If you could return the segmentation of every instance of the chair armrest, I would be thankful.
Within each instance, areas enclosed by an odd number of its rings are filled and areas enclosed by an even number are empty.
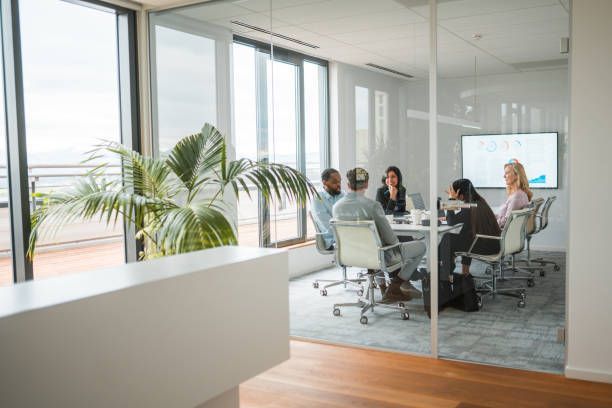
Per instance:
[[[389,250],[400,246],[401,244],[399,241],[398,243],[379,248],[379,251],[383,252],[383,253]]]
[[[476,234],[474,239],[468,251],[470,253],[472,253],[472,251],[478,240],[479,239],[486,239],[501,240],[501,237],[499,236],[493,236],[480,234]]]

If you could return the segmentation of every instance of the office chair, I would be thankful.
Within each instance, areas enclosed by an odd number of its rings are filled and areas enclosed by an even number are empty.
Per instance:
[[[549,211],[552,204],[556,199],[556,196],[550,196],[546,201],[542,207],[542,211],[537,217],[539,220],[539,224],[536,233],[538,233],[543,230],[547,228],[549,221]],[[553,265],[554,271],[560,271],[560,266],[555,262],[542,258],[530,259],[531,264],[539,264],[541,269],[540,270],[540,276],[545,276],[546,271],[543,267],[547,265]]]
[[[354,279],[347,279],[347,270],[346,266],[342,266],[342,279],[337,280],[323,279],[318,279],[313,282],[313,287],[318,290],[321,282],[328,282],[320,291],[321,296],[327,296],[327,289],[331,287],[343,284],[345,289],[349,285],[355,286],[357,288],[359,296],[363,295],[364,289],[361,284],[366,280],[361,275]],[[335,250],[327,248],[323,236],[324,232],[320,230],[319,226],[315,221],[314,217],[309,210],[309,214],[315,229],[315,242],[317,251],[323,255],[330,255],[335,253]]]
[[[528,218],[532,211],[531,207],[526,209],[518,210],[512,212],[503,229],[500,236],[493,236],[477,234],[467,252],[456,252],[455,256],[465,256],[481,261],[490,265],[492,272],[490,276],[474,276],[474,279],[485,280],[477,290],[482,295],[489,295],[493,297],[500,295],[510,296],[519,298],[517,306],[524,309],[526,300],[525,288],[521,287],[515,288],[498,288],[498,280],[526,279],[523,277],[504,277],[503,260],[505,256],[516,254],[523,250],[525,243],[525,228]],[[500,251],[495,254],[486,255],[472,252],[478,240],[498,240],[500,245]],[[482,296],[478,301],[482,303]]]
[[[539,232],[539,224],[537,220],[540,208],[544,202],[544,198],[538,198],[533,200],[532,200],[528,208],[531,210],[527,219],[525,228],[527,259],[515,260],[516,254],[509,255],[511,259],[508,270],[510,270],[514,273],[518,272],[526,274],[527,286],[531,287],[535,286],[535,271],[543,268],[534,266],[531,263],[530,242],[533,235]],[[519,268],[517,264],[522,264]]]
[[[396,248],[401,254],[399,243],[383,247],[374,221],[346,221],[332,220],[329,225],[336,239],[336,261],[338,265],[358,267],[367,269],[368,288],[366,297],[360,297],[357,303],[342,303],[334,304],[333,309],[334,316],[340,316],[340,307],[356,306],[361,308],[360,324],[368,324],[368,319],[365,314],[370,310],[374,311],[375,306],[399,311],[403,320],[409,320],[409,313],[402,302],[396,305],[382,304],[375,301],[375,278],[378,272],[382,272],[386,283],[390,283],[389,273],[401,269],[406,263],[401,256],[391,264],[387,264],[385,260],[385,252]]]

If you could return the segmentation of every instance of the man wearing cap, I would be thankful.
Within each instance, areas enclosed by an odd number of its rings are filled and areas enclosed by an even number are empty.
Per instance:
[[[393,245],[399,242],[388,221],[381,206],[378,202],[365,197],[364,193],[368,187],[369,175],[365,169],[358,167],[347,171],[347,185],[349,191],[344,198],[338,201],[333,208],[333,217],[338,220],[347,221],[374,220],[376,226],[383,246]],[[388,288],[380,287],[383,294],[382,303],[390,303],[409,300],[423,295],[411,285],[410,278],[418,279],[417,268],[426,250],[425,243],[418,241],[400,243],[401,254],[396,250],[385,254],[385,260],[389,263],[401,256],[406,263],[396,276],[391,276],[391,282]]]

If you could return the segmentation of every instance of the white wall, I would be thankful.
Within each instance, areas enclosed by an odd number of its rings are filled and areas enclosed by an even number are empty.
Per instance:
[[[380,185],[380,179],[388,165],[399,165],[402,154],[400,147],[400,123],[402,116],[399,110],[399,89],[406,81],[350,65],[336,62],[330,64],[330,93],[331,115],[330,122],[332,143],[331,156],[332,165],[337,166],[344,178],[347,170],[354,167],[356,163],[356,125],[355,90],[356,86],[368,88],[370,96],[369,133],[370,139],[374,142],[375,117],[373,103],[375,90],[388,93],[388,117],[387,142],[373,150],[369,156],[367,162],[363,164],[370,174],[370,187],[368,191],[369,196],[374,197],[376,190]]]
[[[438,80],[438,112],[440,116],[468,120],[481,129],[475,129],[439,121],[438,136],[438,174],[439,196],[444,197],[444,190],[451,181],[461,177],[461,134],[504,133],[555,131],[559,132],[559,190],[534,190],[535,196],[547,197],[554,194],[558,198],[551,210],[550,226],[533,241],[533,249],[565,250],[567,239],[566,219],[568,215],[567,208],[568,187],[567,168],[567,130],[569,101],[568,94],[568,70],[564,68],[552,70],[478,77],[475,115],[466,114],[466,107],[474,105],[474,78],[442,79]],[[429,193],[428,124],[425,119],[405,119],[405,130],[402,134],[402,166],[408,170],[407,185],[409,190],[420,191],[426,199]],[[427,81],[409,83],[401,92],[401,102],[406,109],[428,112]],[[491,206],[501,205],[505,199],[505,191],[501,189],[480,190]],[[503,103],[509,113],[502,115]],[[511,114],[512,104],[516,104],[515,114]],[[503,178],[503,169],[500,165],[499,176]]]
[[[566,375],[571,377],[612,382],[612,325],[610,296],[612,285],[610,246],[610,235],[606,217],[599,216],[609,213],[609,205],[612,199],[611,183],[612,163],[610,156],[612,144],[612,50],[609,44],[612,37],[612,3],[608,0],[574,0],[572,18],[571,57],[571,116],[570,129],[569,182],[572,187],[569,198],[569,207],[568,304],[568,339]]]

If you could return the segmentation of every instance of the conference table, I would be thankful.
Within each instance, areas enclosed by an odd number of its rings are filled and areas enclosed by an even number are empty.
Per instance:
[[[403,222],[399,223],[395,220],[389,224],[397,236],[408,236],[423,235],[426,247],[426,258],[429,259],[429,254],[430,250],[429,239],[431,228],[430,226],[424,226],[420,224],[408,223]],[[459,224],[451,225],[443,224],[438,226],[438,241],[447,233],[458,233],[463,225],[462,223],[457,223]]]

